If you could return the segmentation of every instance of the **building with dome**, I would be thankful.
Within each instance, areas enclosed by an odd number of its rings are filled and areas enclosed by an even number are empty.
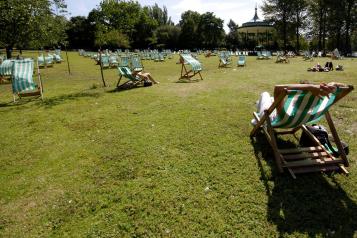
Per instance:
[[[257,11],[257,5],[255,8],[255,13],[254,17],[249,22],[243,23],[241,27],[238,28],[239,39],[241,47],[248,49],[253,49],[259,46],[267,49],[271,49],[274,45],[274,41],[273,37],[276,31],[273,25],[266,21],[259,19]]]

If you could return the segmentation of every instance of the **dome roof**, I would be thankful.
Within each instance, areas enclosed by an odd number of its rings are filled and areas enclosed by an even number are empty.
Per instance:
[[[242,27],[246,27],[261,26],[272,27],[272,25],[270,23],[260,19],[258,16],[257,9],[257,5],[255,8],[255,14],[253,18],[248,22],[242,24]]]

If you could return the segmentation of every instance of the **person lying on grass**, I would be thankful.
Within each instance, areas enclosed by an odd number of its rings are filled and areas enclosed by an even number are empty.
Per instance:
[[[309,67],[307,71],[316,72],[328,72],[333,70],[333,66],[332,62],[326,62],[325,67],[322,67],[318,62],[317,65],[311,68],[310,69]]]
[[[274,89],[274,97],[271,97],[268,92],[263,92],[260,96],[259,100],[257,102],[257,113],[260,119],[264,115],[264,111],[269,109],[272,104],[273,104],[274,100],[277,100],[279,96],[283,93],[285,89],[290,90],[306,90],[311,91],[312,94],[316,96],[327,96],[331,93],[334,93],[338,87],[343,87],[348,85],[340,83],[333,82],[329,83],[312,84],[307,82],[302,81],[300,84],[276,85]],[[281,111],[284,106],[284,101],[280,101],[282,102],[277,106],[277,110],[274,110],[270,115],[270,120],[274,120]],[[342,93],[336,96],[336,100],[346,95]],[[251,123],[252,125],[256,125],[256,120],[252,118]]]
[[[155,81],[151,75],[151,74],[147,72],[137,71],[133,71],[132,75],[135,77],[138,76],[142,79],[149,81],[150,81],[155,84],[157,84],[160,82]]]

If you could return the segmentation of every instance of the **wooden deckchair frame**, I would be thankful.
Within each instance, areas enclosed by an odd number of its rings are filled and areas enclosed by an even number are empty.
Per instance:
[[[258,131],[262,131],[273,150],[275,161],[279,172],[283,173],[284,169],[287,169],[293,178],[296,178],[295,174],[314,172],[319,172],[336,171],[348,174],[346,167],[348,167],[349,163],[331,116],[327,110],[324,114],[331,132],[340,154],[340,158],[336,158],[328,152],[324,146],[320,142],[307,128],[305,125],[303,125],[293,129],[280,129],[279,131],[274,128],[271,123],[270,115],[285,98],[289,92],[289,90],[285,88],[283,92],[278,98],[270,107],[269,109],[264,111],[264,114],[260,119],[257,113],[252,113],[257,122],[250,134],[251,138],[255,137]],[[299,130],[303,130],[310,138],[314,142],[315,146],[309,147],[301,147],[290,149],[279,149],[277,142],[277,135],[293,135],[298,140],[296,134]],[[335,100],[334,104],[354,89],[351,86],[343,89],[348,91],[346,91],[345,95],[340,98]]]
[[[202,76],[200,72],[201,71],[194,71],[193,69],[189,70],[186,67],[185,61],[182,57],[181,55],[180,58],[180,62],[182,66],[181,69],[181,75],[179,80],[183,79],[187,79],[191,80],[191,78],[192,78],[198,74],[199,75],[201,80],[203,80]]]
[[[117,85],[116,84],[117,89],[126,88],[124,87],[130,83],[132,83],[132,85],[130,86],[134,87],[138,86],[140,84],[145,81],[145,79],[140,77],[139,78],[141,79],[134,79],[134,76],[131,75],[131,77],[125,74],[125,75],[120,74],[120,76],[118,80]],[[123,77],[123,76],[129,80],[121,85],[120,84],[121,80]],[[128,69],[130,68],[126,67],[125,68],[129,68]],[[121,67],[123,68],[124,68],[124,67]]]
[[[20,99],[24,97],[41,97],[41,100],[43,100],[43,85],[41,77],[40,68],[37,60],[37,74],[39,83],[38,87],[36,91],[24,92],[20,92],[15,94],[20,98]],[[13,96],[13,101],[16,102],[16,98],[14,93]]]
[[[218,68],[224,68],[228,67],[231,63],[228,59],[229,58],[225,59],[222,57],[220,57],[219,62]]]

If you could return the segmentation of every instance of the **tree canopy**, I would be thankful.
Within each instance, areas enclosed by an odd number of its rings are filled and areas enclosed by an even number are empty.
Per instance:
[[[236,49],[248,46],[239,41],[238,24],[232,20],[227,23],[228,32],[224,32],[224,21],[211,12],[201,13],[189,10],[182,13],[181,18],[177,24],[173,22],[166,7],[155,4],[151,6],[142,6],[138,1],[130,0],[107,0],[103,1],[85,17],[75,16],[70,19],[66,18],[66,5],[65,0],[0,0],[0,47],[5,47],[9,52],[14,46],[21,49],[28,48],[37,49],[57,46],[68,42],[70,48],[76,49],[121,48],[144,49],[150,48],[193,49],[206,49],[223,48]],[[342,0],[338,1],[328,0],[264,0],[262,8],[266,20],[274,24],[278,34],[274,37],[274,48],[279,49],[299,50],[308,48],[322,50],[330,50],[338,48],[347,53],[357,49],[357,0]]]

